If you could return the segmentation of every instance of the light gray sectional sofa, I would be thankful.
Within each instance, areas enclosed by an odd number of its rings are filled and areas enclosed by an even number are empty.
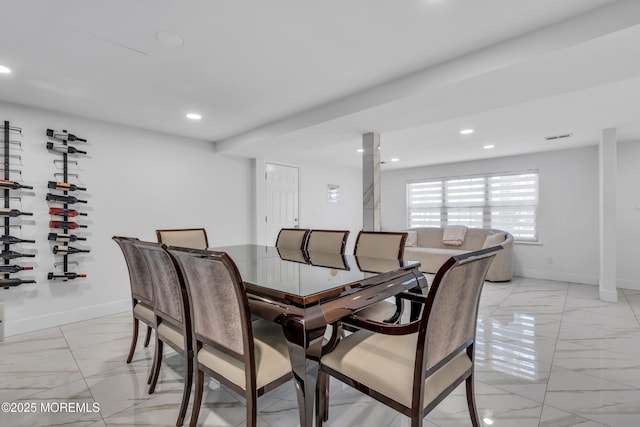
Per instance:
[[[493,281],[508,281],[512,279],[513,273],[512,259],[513,245],[513,236],[507,232],[495,229],[488,229],[468,228],[461,246],[443,244],[443,236],[444,228],[414,228],[405,231],[409,232],[404,252],[404,260],[416,260],[421,262],[420,270],[429,273],[436,273],[442,264],[452,256],[469,251],[497,245],[502,245],[505,249],[497,255],[489,269],[486,280]]]

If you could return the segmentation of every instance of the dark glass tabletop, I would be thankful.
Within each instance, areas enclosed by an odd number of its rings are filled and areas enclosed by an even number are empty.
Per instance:
[[[419,262],[335,254],[305,252],[298,250],[282,250],[269,246],[248,244],[210,248],[210,250],[226,252],[236,264],[246,285],[254,287],[260,287],[280,294],[284,297],[294,297],[301,300],[315,300],[327,298],[332,295],[341,294],[350,288],[357,288],[359,282],[380,276],[381,280],[387,273],[402,272],[419,267]]]

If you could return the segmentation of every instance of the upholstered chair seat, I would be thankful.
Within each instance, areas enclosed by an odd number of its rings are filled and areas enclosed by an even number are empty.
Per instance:
[[[153,307],[143,302],[139,302],[134,306],[133,311],[135,315],[139,316],[139,318],[144,319],[147,323],[151,323],[155,322],[155,315],[153,309]]]

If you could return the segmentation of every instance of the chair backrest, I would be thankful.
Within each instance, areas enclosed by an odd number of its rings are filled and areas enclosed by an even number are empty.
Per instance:
[[[205,249],[209,247],[206,231],[204,228],[190,228],[186,229],[160,229],[156,230],[156,234],[158,242],[170,246],[174,246],[198,249]]]
[[[306,240],[308,235],[310,231],[309,229],[291,228],[282,228],[279,233],[276,242],[276,247],[280,249],[289,249],[304,250],[306,244]]]
[[[347,239],[350,232],[349,230],[314,230],[316,229],[310,231],[307,238],[306,249],[309,252],[344,254]]]
[[[133,298],[144,302],[150,305],[153,303],[153,292],[151,280],[145,258],[139,250],[133,243],[139,239],[119,236],[114,236],[113,239],[119,246],[123,253],[128,270],[130,279],[130,285]]]
[[[404,251],[405,242],[408,234],[407,232],[382,232],[360,231],[356,241],[354,255],[378,258],[402,259]]]
[[[253,352],[253,345],[248,344],[253,342],[250,312],[245,287],[235,264],[225,252],[198,251],[171,247],[167,250],[176,261],[184,277],[190,303],[194,334],[197,341],[210,345],[229,353],[242,361],[246,355]]]
[[[187,327],[186,311],[188,313],[188,305],[184,291],[184,283],[181,275],[167,251],[164,250],[165,245],[153,242],[135,241],[134,246],[138,248],[143,255],[147,263],[154,292],[155,302],[155,311],[158,316],[177,326]]]
[[[468,252],[451,258],[438,270],[428,294],[428,302],[422,319],[421,332],[425,334],[424,340],[418,339],[426,345],[417,349],[419,353],[425,352],[422,363],[427,372],[438,368],[475,342],[476,326],[479,302],[487,271],[496,254],[503,249],[500,245],[489,248]]]

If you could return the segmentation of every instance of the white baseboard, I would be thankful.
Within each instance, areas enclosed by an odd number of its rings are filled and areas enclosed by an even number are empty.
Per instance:
[[[23,319],[17,321],[5,323],[5,337],[31,332],[76,322],[119,313],[131,310],[131,300],[129,299],[93,306],[80,308],[73,310],[55,313]]]
[[[523,269],[519,271],[514,271],[514,275],[522,277],[565,282],[585,284],[594,285],[598,285],[599,281],[599,277],[597,276],[584,275],[541,270]]]
[[[638,280],[622,279],[618,279],[617,282],[617,287],[620,288],[635,290],[640,290],[640,281]]]
[[[600,289],[599,292],[599,296],[601,301],[609,302],[613,302],[614,303],[618,301],[618,297],[617,290],[604,290]]]

